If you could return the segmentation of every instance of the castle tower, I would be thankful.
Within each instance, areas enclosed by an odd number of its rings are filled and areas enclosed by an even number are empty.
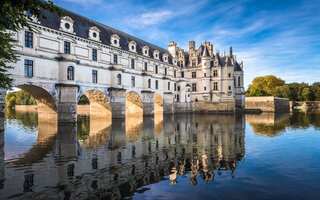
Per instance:
[[[201,59],[202,64],[202,68],[205,69],[210,67],[210,54],[206,45],[204,47],[203,53]]]

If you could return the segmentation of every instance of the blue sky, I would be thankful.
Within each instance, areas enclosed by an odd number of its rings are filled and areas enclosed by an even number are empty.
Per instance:
[[[130,0],[52,0],[55,4],[130,34],[159,46],[165,48],[170,41],[174,41],[181,47],[188,49],[188,41],[192,40],[196,41],[196,46],[205,41],[210,41],[216,50],[228,52],[229,46],[232,45],[238,61],[244,61],[245,79],[245,85],[249,85],[254,77],[271,74],[278,76],[288,82],[303,82],[312,83],[320,80],[320,0],[282,0],[277,1],[271,0],[238,0],[232,1],[186,0],[171,0],[151,1],[140,0],[136,1]]]

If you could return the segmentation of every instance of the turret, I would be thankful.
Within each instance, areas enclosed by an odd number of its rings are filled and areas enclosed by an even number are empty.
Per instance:
[[[203,70],[205,68],[211,67],[210,66],[210,56],[207,46],[204,46],[204,48],[201,59],[202,65]]]
[[[176,56],[176,48],[177,44],[175,42],[171,41],[168,45],[168,50],[169,52],[172,56],[174,59]]]

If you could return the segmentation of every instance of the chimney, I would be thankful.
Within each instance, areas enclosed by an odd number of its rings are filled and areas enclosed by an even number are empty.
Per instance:
[[[189,51],[195,50],[195,41],[189,41]]]

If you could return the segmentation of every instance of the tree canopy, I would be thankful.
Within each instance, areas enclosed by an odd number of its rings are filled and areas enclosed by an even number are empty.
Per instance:
[[[246,92],[246,96],[271,96],[287,98],[290,100],[301,101],[320,101],[320,82],[316,82],[310,85],[307,83],[301,82],[303,83],[290,83],[286,84],[284,80],[275,76],[271,75],[266,75],[268,76],[258,77],[254,78],[251,84]]]
[[[14,43],[15,41],[12,36],[12,32],[17,31],[25,27],[31,29],[31,27],[27,20],[32,20],[33,17],[38,18],[46,18],[41,13],[41,9],[45,9],[52,12],[56,12],[61,16],[61,10],[50,1],[36,0],[0,0],[0,46],[1,44],[0,53],[0,88],[8,89],[12,87],[12,80],[7,72],[10,67],[11,69],[10,63],[14,63],[17,62],[18,58],[15,54],[14,47]]]

